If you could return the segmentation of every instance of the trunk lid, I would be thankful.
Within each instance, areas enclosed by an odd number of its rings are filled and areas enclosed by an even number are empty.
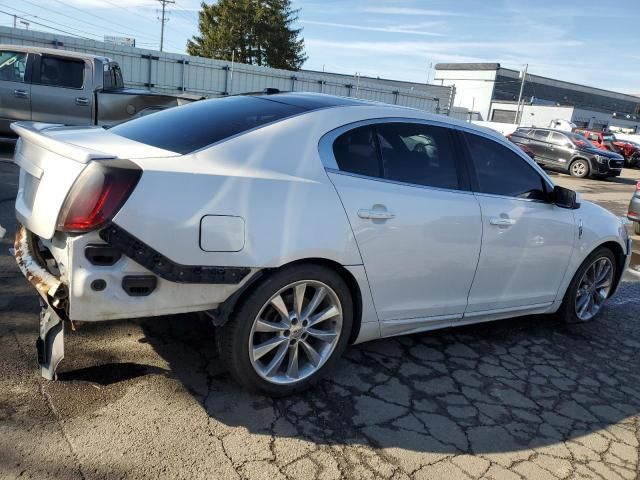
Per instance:
[[[48,124],[26,122],[12,124],[11,128],[20,136],[15,148],[14,161],[20,168],[18,193],[15,206],[17,218],[26,228],[42,238],[51,239],[55,232],[60,211],[71,187],[88,163],[96,161],[120,158],[169,157],[177,154],[126,139],[99,128],[62,127]]]

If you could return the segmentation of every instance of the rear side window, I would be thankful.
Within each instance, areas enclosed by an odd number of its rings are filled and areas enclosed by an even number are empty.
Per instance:
[[[448,130],[444,128],[421,124],[405,123],[390,123],[375,126],[379,136],[379,142],[384,171],[384,177],[390,180],[399,181],[419,185],[450,189],[459,189],[459,184],[453,149]]]
[[[103,88],[105,91],[114,90],[120,89],[124,87],[123,77],[119,66],[113,62],[105,65],[104,64],[103,84]]]
[[[544,200],[546,196],[544,190],[544,180],[526,161],[511,150],[495,141],[474,134],[465,134],[478,183],[477,188],[480,193],[484,193],[519,198],[539,200]]]
[[[111,132],[129,139],[159,148],[182,154],[187,154],[246,131],[307,111],[305,108],[269,100],[258,97],[239,96],[199,101],[183,106],[171,108],[120,124],[110,129]]]
[[[346,132],[336,139],[333,145],[333,153],[340,170],[351,173],[374,177],[382,177],[381,165],[379,160],[375,138],[375,130],[370,126],[364,126]]]
[[[26,67],[27,54],[22,52],[0,51],[0,81],[20,82],[23,83],[25,75]]]
[[[532,134],[533,137],[538,140],[545,141],[546,141],[549,134],[549,132],[544,130],[534,130]]]
[[[84,72],[85,62],[81,60],[70,59],[58,57],[42,56],[40,62],[39,83],[44,85],[68,88],[82,88],[84,83]]]

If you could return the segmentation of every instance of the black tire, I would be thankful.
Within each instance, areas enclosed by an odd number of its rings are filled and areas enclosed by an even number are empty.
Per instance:
[[[573,161],[569,167],[569,171],[570,175],[579,178],[585,178],[589,177],[590,173],[590,169],[589,162],[583,159],[578,159]],[[578,167],[583,165],[583,168]]]
[[[640,222],[633,222],[633,230],[636,235],[640,235]]]
[[[268,275],[255,286],[251,286],[251,291],[235,309],[228,323],[218,330],[221,360],[236,381],[248,390],[274,397],[282,397],[303,391],[313,385],[331,370],[347,347],[353,323],[353,303],[349,288],[341,276],[327,267],[311,264],[301,264],[287,267]],[[342,323],[340,336],[332,352],[323,365],[311,375],[294,383],[284,384],[269,382],[257,373],[251,362],[249,343],[254,321],[266,303],[281,289],[295,282],[305,280],[321,282],[333,290],[339,300],[342,311]]]
[[[617,270],[618,266],[613,252],[608,247],[599,247],[587,257],[578,269],[568,287],[564,297],[563,302],[557,313],[559,319],[568,324],[579,323],[585,322],[577,316],[575,307],[576,297],[578,291],[579,283],[587,269],[598,259],[606,257],[610,260],[613,267],[613,280],[617,275]],[[600,315],[602,310],[600,310],[594,318]]]

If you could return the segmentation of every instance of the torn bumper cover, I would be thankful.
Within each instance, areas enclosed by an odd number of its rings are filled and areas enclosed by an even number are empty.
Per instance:
[[[65,285],[47,269],[46,264],[35,245],[35,238],[23,225],[18,224],[14,245],[16,261],[21,271],[25,277],[36,289],[45,302],[57,310],[63,309],[68,295],[68,291]]]

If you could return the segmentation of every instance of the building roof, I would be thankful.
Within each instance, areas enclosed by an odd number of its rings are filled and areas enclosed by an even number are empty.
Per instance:
[[[467,70],[471,71],[484,70],[497,70],[501,68],[500,63],[439,63],[435,65],[435,70]]]

